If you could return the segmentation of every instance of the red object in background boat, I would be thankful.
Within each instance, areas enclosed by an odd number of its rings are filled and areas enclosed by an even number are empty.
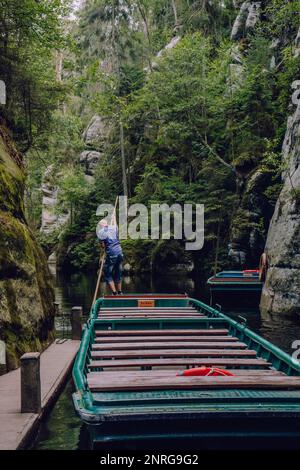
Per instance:
[[[175,374],[178,376],[192,377],[193,376],[234,376],[234,374],[226,370],[214,367],[209,367],[201,366],[203,367],[188,369],[186,370],[181,373]]]

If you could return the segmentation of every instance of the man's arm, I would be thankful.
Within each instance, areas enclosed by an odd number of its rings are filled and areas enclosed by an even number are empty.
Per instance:
[[[115,210],[111,220],[111,225],[114,226],[118,227],[116,217],[116,213]]]

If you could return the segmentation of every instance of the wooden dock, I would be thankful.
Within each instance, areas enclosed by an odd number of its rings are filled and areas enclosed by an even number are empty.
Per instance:
[[[42,410],[40,414],[26,413],[21,413],[21,379],[20,369],[10,372],[0,377],[0,450],[12,450],[21,449],[25,447],[33,433],[37,428],[41,418],[45,412],[53,403],[62,387],[66,382],[73,364],[80,342],[73,340],[67,340],[61,343],[55,342],[41,354],[40,371],[41,369],[41,386]]]

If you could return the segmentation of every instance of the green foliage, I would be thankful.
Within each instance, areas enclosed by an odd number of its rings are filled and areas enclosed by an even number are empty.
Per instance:
[[[225,265],[226,246],[233,232],[239,232],[241,242],[246,244],[250,229],[254,229],[263,237],[281,187],[280,174],[285,169],[281,161],[281,148],[291,96],[291,84],[300,73],[300,57],[295,58],[293,46],[298,26],[299,2],[274,0],[264,1],[262,21],[240,43],[229,41],[232,24],[237,13],[232,1],[172,0],[87,0],[80,12],[78,24],[71,26],[77,48],[70,48],[63,30],[66,1],[55,0],[37,2],[26,0],[22,8],[13,0],[16,9],[9,18],[9,40],[2,68],[11,80],[11,100],[7,109],[23,147],[32,146],[26,157],[29,175],[27,192],[33,227],[38,227],[41,203],[40,187],[45,169],[50,163],[54,165],[54,184],[60,187],[60,210],[71,212],[71,222],[60,236],[59,244],[68,254],[68,263],[77,269],[96,264],[99,252],[95,233],[97,204],[111,201],[124,191],[124,173],[129,187],[130,202],[153,203],[205,203],[206,243],[202,254],[209,264]],[[98,148],[103,156],[94,176],[95,183],[88,183],[78,164],[78,157],[84,148],[81,132],[94,113],[110,121],[110,132],[106,145]],[[259,196],[264,200],[264,220],[250,220],[248,207],[254,188],[249,187],[252,175],[264,174]],[[145,265],[150,266],[156,244],[129,241],[124,244],[129,255],[137,264],[136,254],[147,253]],[[63,66],[68,76],[62,83],[56,82],[53,62],[55,50],[69,47]],[[164,49],[175,35],[179,40],[175,48]],[[274,37],[281,40],[275,51],[269,47]],[[276,54],[276,67],[270,68],[271,57]],[[17,32],[21,32],[22,40],[16,49]],[[6,51],[3,35],[0,40],[1,51]],[[56,241],[56,236],[48,242],[51,248]],[[6,9],[9,2],[0,0]]]
[[[83,202],[84,198],[88,196],[90,189],[89,185],[85,178],[83,170],[79,168],[71,167],[65,171],[62,177],[60,182],[60,186],[61,190],[59,194],[59,203],[57,209],[61,213],[68,209],[69,209],[70,213],[70,221],[71,225],[73,225],[76,212]]]
[[[0,109],[1,114],[7,119],[14,131],[14,135],[23,151],[28,150],[41,130],[45,128],[51,118],[51,114],[63,97],[65,93],[64,87],[55,80],[55,69],[53,65],[55,50],[60,49],[66,45],[66,39],[63,31],[64,25],[62,19],[67,14],[69,1],[57,0],[25,0],[21,2],[17,0],[0,0],[0,53],[1,57],[0,68],[0,76],[7,86],[7,105]]]
[[[35,229],[40,227],[42,197],[41,188],[45,171],[50,165],[54,164],[53,177],[53,185],[60,185],[58,184],[65,167],[69,167],[78,161],[78,157],[83,149],[82,132],[82,122],[80,118],[70,112],[62,114],[60,111],[54,111],[51,116],[51,121],[46,128],[43,129],[36,138],[34,144],[26,155],[26,162],[28,175],[27,180],[25,197],[26,203],[26,215],[31,227]]]
[[[286,25],[282,25],[284,11],[290,14],[292,5],[282,7],[276,0],[268,3],[266,21],[252,34],[251,43],[234,44],[228,40],[230,26],[235,14],[230,0],[220,7],[220,2],[179,1],[169,2],[158,0],[147,2],[141,0],[132,7],[131,14],[140,21],[145,32],[144,38],[131,28],[119,2],[114,2],[118,27],[116,28],[121,73],[117,77],[107,66],[98,68],[97,54],[107,65],[111,57],[110,44],[97,42],[97,53],[91,47],[95,42],[89,32],[103,38],[111,20],[112,8],[104,6],[102,1],[90,2],[82,17],[81,29],[89,43],[88,50],[92,51],[85,79],[87,83],[82,82],[81,94],[90,87],[93,91],[89,101],[94,111],[110,118],[112,123],[123,122],[125,131],[125,147],[132,202],[152,203],[201,202],[205,204],[206,227],[206,243],[204,251],[210,261],[219,239],[221,238],[220,256],[224,258],[233,217],[246,238],[249,234],[249,227],[256,228],[259,233],[263,233],[258,223],[249,221],[244,209],[239,216],[238,208],[244,184],[237,181],[246,181],[258,168],[270,176],[271,186],[263,191],[262,197],[273,207],[281,186],[279,176],[282,166],[280,162],[280,148],[286,124],[286,109],[290,93],[289,85],[298,72],[297,60],[285,45],[280,51],[283,61],[282,70],[270,70],[271,54],[269,28],[274,22],[279,33],[288,34]],[[123,185],[118,155],[120,148],[117,124],[106,150],[106,162],[100,170],[97,197],[100,203],[111,194],[117,194]],[[171,39],[176,33],[182,36],[176,47],[161,54],[160,58],[154,57]],[[87,42],[82,43],[82,51],[87,50]],[[143,53],[138,58],[133,52],[138,50]],[[128,47],[125,54],[121,45],[126,43]],[[150,65],[156,63],[153,71]],[[145,65],[149,71],[145,75]]]

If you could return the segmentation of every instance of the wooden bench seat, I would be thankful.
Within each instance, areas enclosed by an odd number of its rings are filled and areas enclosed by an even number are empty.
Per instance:
[[[108,359],[104,360],[93,360],[89,365],[89,369],[100,368],[112,368],[135,367],[165,367],[169,366],[180,367],[178,366],[190,367],[211,366],[227,368],[238,367],[252,367],[267,368],[271,366],[271,363],[266,361],[263,359],[258,359],[218,358],[211,359],[193,358],[165,358],[163,359],[157,358],[151,359],[133,359],[111,360]]]
[[[256,357],[256,351],[245,349],[201,349],[159,349],[151,350],[127,350],[123,351],[117,350],[104,351],[100,350],[94,350],[90,353],[92,358],[135,358],[158,357],[166,358],[167,357],[207,357],[205,358],[214,357]]]
[[[223,335],[228,334],[228,329],[216,329],[213,328],[209,329],[169,329],[129,330],[96,330],[96,337],[112,337],[135,336],[167,336],[178,335],[183,336],[192,337],[200,335]]]
[[[176,311],[180,312],[191,311],[198,312],[196,311],[198,310],[193,307],[121,307],[115,306],[117,307],[100,307],[100,311],[106,312],[119,311],[138,311],[142,310],[155,311]]]
[[[181,314],[153,314],[145,312],[146,313],[137,313],[131,314],[133,313],[105,314],[99,314],[98,317],[100,319],[113,319],[132,318],[130,319],[139,318],[151,318],[160,319],[167,318],[192,319],[207,318],[207,317],[201,314],[193,315],[185,314],[184,316]]]
[[[94,343],[92,347],[93,350],[101,350],[105,351],[116,350],[139,350],[144,349],[148,350],[155,349],[168,349],[172,348],[176,349],[189,348],[208,348],[206,347],[225,349],[223,348],[234,349],[241,349],[246,348],[246,344],[241,342],[237,342],[211,341],[209,343],[205,342],[196,342],[192,341],[188,342],[151,342],[146,341],[138,343],[113,343],[115,342],[103,344],[99,343]]]
[[[183,316],[194,315],[205,315],[205,313],[196,311],[196,310],[181,311],[175,310],[163,310],[155,309],[157,310],[145,309],[129,310],[125,310],[113,309],[115,310],[107,311],[99,310],[98,314],[102,316],[102,315],[106,315],[119,314],[117,315],[126,314],[130,314],[134,315],[139,314],[145,314],[160,315],[165,314],[163,315],[171,314]]]
[[[127,343],[136,343],[145,341],[150,342],[159,342],[163,341],[168,343],[169,342],[204,342],[209,341],[230,342],[234,342],[238,341],[238,338],[225,335],[223,336],[219,335],[203,336],[196,337],[182,336],[147,336],[146,339],[142,336],[138,336],[108,337],[95,337],[95,343],[99,343],[103,344],[110,343]]]
[[[266,374],[256,373],[250,373],[246,375],[239,375],[232,377],[212,377],[190,377],[176,376],[175,371],[118,371],[116,372],[92,372],[87,375],[88,385],[92,392],[109,391],[134,391],[157,390],[192,389],[281,389],[289,390],[290,389],[300,389],[300,377],[289,377],[285,375],[279,375],[274,371],[270,371]]]

